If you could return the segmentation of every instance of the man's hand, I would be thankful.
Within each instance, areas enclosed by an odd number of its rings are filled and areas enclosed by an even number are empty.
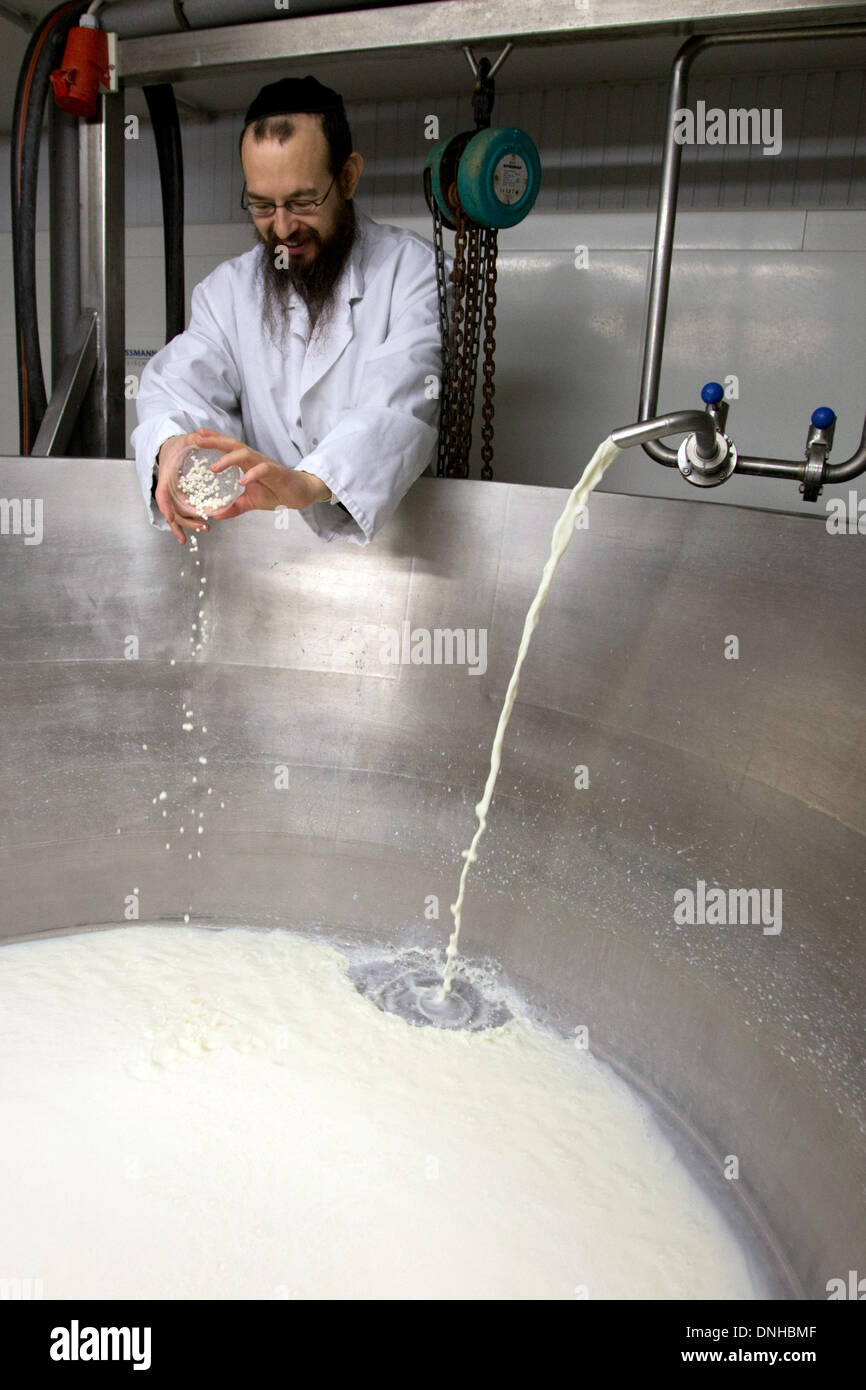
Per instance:
[[[199,447],[225,450],[223,457],[212,464],[212,472],[219,473],[234,465],[243,471],[241,481],[245,492],[229,506],[211,514],[214,520],[229,519],[252,510],[275,510],[280,507],[302,509],[315,502],[330,499],[331,493],[327,485],[314,474],[290,468],[230,437],[207,429],[201,429],[185,438]]]
[[[186,544],[186,536],[183,528],[194,531],[210,530],[208,524],[192,510],[189,501],[179,488],[179,454],[187,445],[200,443],[195,433],[169,437],[159,449],[159,468],[157,484],[154,495],[158,508],[181,545]]]

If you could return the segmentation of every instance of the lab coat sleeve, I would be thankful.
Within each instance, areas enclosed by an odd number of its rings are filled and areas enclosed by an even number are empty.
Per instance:
[[[302,468],[321,478],[348,511],[322,501],[304,509],[300,514],[322,540],[341,538],[366,546],[396,510],[407,490],[434,458],[437,443],[438,393],[441,376],[441,347],[435,265],[432,249],[412,242],[402,250],[393,283],[389,329],[385,340],[367,353],[356,402],[303,460]]]
[[[241,439],[240,378],[236,362],[222,322],[231,322],[231,298],[220,267],[192,290],[190,325],[150,359],[142,373],[137,401],[138,424],[131,436],[139,481],[151,523],[159,529],[169,529],[151,496],[158,449],[171,436],[188,433],[204,426]]]

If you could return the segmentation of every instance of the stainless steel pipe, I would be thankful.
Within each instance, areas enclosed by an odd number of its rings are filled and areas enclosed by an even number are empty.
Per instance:
[[[671,72],[664,141],[664,149],[654,241],[640,388],[639,421],[647,420],[656,415],[662,361],[682,151],[676,139],[677,113],[687,106],[689,72],[695,59],[708,48],[785,40],[817,40],[829,38],[866,38],[866,23],[829,26],[783,27],[762,30],[695,35],[686,41],[677,54]],[[807,462],[760,458],[739,454],[736,471],[746,474],[804,479]],[[850,480],[866,471],[866,416],[858,450],[845,462],[825,466],[824,481],[829,484]],[[645,452],[657,462],[673,468],[677,464],[677,451],[653,438],[644,443]]]
[[[644,419],[632,425],[619,427],[612,431],[611,438],[622,449],[656,440],[668,435],[684,432],[695,433],[701,455],[710,458],[716,450],[716,433],[714,421],[708,413],[698,410],[670,412],[663,416]]]

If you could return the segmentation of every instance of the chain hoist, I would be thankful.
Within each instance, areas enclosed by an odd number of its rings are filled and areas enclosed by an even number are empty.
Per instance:
[[[494,376],[498,229],[516,225],[529,213],[537,197],[541,174],[538,152],[530,137],[517,128],[491,129],[490,120],[495,93],[494,75],[512,49],[510,42],[493,66],[483,57],[477,64],[469,48],[464,49],[476,79],[473,94],[473,112],[476,129],[436,143],[431,149],[424,170],[424,193],[432,215],[442,352],[442,370],[437,471],[438,476],[469,477],[479,353],[482,359],[481,478],[492,479],[495,380]],[[451,274],[447,275],[443,229],[454,231],[455,245]]]

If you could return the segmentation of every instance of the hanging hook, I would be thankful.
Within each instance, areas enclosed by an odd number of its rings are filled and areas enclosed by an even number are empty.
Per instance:
[[[514,46],[513,42],[509,41],[490,70],[489,77],[493,78],[512,50]]]
[[[514,46],[513,42],[509,41],[489,71],[488,76],[492,78],[496,73],[509,55]],[[467,45],[463,45],[463,50],[472,71],[473,76],[477,77],[478,73],[478,65],[471,48]]]

